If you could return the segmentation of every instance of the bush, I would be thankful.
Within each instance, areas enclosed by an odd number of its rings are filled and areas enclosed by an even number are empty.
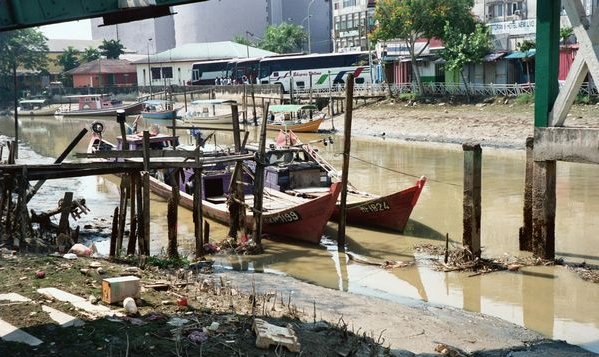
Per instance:
[[[417,95],[414,93],[401,93],[398,95],[398,99],[401,101],[413,101],[417,99]]]
[[[591,96],[578,94],[574,102],[576,104],[583,104],[587,105],[591,103],[591,98],[589,97]]]
[[[515,99],[515,103],[520,105],[527,104],[534,102],[534,95],[529,93],[525,93],[520,95]]]

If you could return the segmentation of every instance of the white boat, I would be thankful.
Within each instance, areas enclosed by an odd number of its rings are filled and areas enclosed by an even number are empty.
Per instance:
[[[231,105],[237,102],[234,100],[230,100],[212,99],[210,100],[196,100],[191,103],[191,107],[182,118],[184,122],[196,124],[228,124],[232,123]]]
[[[52,116],[60,106],[57,104],[49,104],[48,100],[44,99],[29,99],[19,101],[18,113],[21,115],[32,116]]]
[[[64,116],[115,116],[118,110],[124,110],[126,115],[139,114],[144,106],[143,102],[137,102],[126,104],[118,100],[114,99],[109,95],[101,94],[91,94],[89,95],[78,95],[66,96],[69,100],[69,105],[61,108],[54,114]],[[76,103],[70,101],[75,99]]]

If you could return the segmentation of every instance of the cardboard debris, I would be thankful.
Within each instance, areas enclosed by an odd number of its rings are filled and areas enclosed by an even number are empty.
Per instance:
[[[287,327],[282,327],[270,324],[263,320],[258,318],[254,319],[253,328],[257,336],[256,341],[256,347],[267,349],[272,345],[276,346],[280,345],[286,347],[291,352],[300,352],[300,345],[297,334],[289,324]]]

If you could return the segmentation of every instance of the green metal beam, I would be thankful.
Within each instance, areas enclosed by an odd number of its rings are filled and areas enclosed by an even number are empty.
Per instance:
[[[549,114],[557,97],[559,89],[558,84],[560,25],[561,0],[538,0],[537,5],[536,57],[535,87],[535,127],[547,127],[549,124]]]
[[[126,0],[5,0],[0,2],[0,31],[4,31],[23,28],[95,17],[108,17],[116,15],[124,21],[131,21],[143,18],[164,16],[166,10],[170,6],[206,1],[200,0]],[[155,3],[155,5],[134,7],[127,7],[127,3]]]

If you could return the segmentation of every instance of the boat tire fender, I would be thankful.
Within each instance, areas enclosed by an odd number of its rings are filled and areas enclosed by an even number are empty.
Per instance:
[[[104,130],[104,127],[103,123],[96,121],[92,123],[91,127],[93,132],[97,134],[101,134]]]

